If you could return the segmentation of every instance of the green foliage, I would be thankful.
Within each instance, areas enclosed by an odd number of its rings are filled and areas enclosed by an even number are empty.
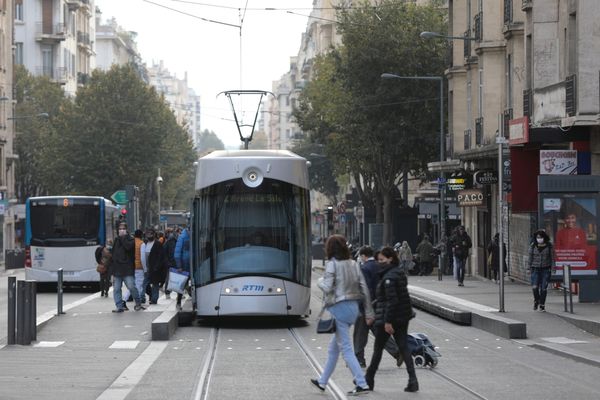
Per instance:
[[[310,189],[316,190],[322,193],[331,200],[332,204],[337,204],[337,196],[339,189],[335,174],[333,172],[333,165],[330,158],[323,154],[324,146],[316,143],[312,143],[308,141],[304,141],[293,147],[292,151],[310,161],[312,165],[308,168],[310,184]]]
[[[435,81],[415,80],[381,80],[380,75],[386,72],[408,77],[421,76],[443,76],[447,41],[424,40],[419,37],[421,31],[447,31],[444,10],[430,6],[421,6],[389,0],[383,0],[375,7],[367,4],[351,9],[341,9],[338,13],[338,31],[342,37],[342,46],[317,59],[315,63],[315,79],[311,81],[302,95],[295,117],[303,130],[309,131],[315,140],[326,145],[328,155],[332,157],[337,174],[350,173],[356,180],[363,204],[384,204],[391,208],[390,199],[406,170],[416,176],[422,175],[426,169],[426,163],[437,158],[439,137],[439,83]],[[388,224],[392,215],[384,209],[383,216]]]
[[[224,150],[224,144],[213,131],[205,130],[201,132],[199,143],[196,149],[198,153],[203,155],[211,152],[215,150]]]
[[[193,162],[196,158],[187,132],[178,125],[172,112],[162,97],[140,79],[132,66],[114,66],[109,72],[94,71],[88,84],[79,90],[74,102],[63,99],[61,87],[53,86],[61,95],[53,92],[38,92],[30,88],[53,84],[19,71],[17,77],[17,88],[23,86],[22,95],[17,90],[17,101],[23,101],[23,107],[40,107],[46,99],[55,94],[60,98],[54,109],[46,108],[51,116],[47,127],[36,127],[37,142],[24,142],[34,154],[30,157],[41,161],[41,169],[34,163],[25,164],[21,157],[19,180],[29,176],[42,181],[37,191],[49,194],[98,195],[109,197],[112,193],[128,184],[140,187],[140,208],[143,225],[154,221],[150,218],[157,215],[155,202],[157,198],[156,178],[159,167],[164,181],[161,187],[161,208],[187,209],[193,193]],[[27,196],[38,193],[24,191],[21,201]]]

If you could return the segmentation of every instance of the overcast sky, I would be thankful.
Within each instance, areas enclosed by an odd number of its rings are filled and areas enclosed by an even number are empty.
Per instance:
[[[149,66],[162,60],[166,68],[181,79],[188,73],[188,85],[202,98],[201,128],[214,131],[228,147],[238,146],[240,142],[230,105],[224,95],[216,97],[218,93],[227,90],[272,90],[272,81],[277,80],[289,70],[289,57],[297,55],[312,6],[313,0],[95,0],[102,13],[102,22],[114,16],[122,29],[138,32],[137,43],[143,60]],[[252,123],[257,104],[253,98],[245,98],[242,105],[244,123]],[[241,34],[239,28],[241,15],[243,19]]]

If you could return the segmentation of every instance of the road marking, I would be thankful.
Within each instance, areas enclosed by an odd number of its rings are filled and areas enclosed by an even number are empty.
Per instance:
[[[32,347],[52,348],[58,347],[59,346],[65,343],[65,341],[41,341],[37,343]]]
[[[141,380],[147,371],[153,364],[168,345],[168,341],[162,342],[152,342],[140,356],[124,370],[121,374],[96,400],[124,400]]]
[[[78,300],[63,307],[63,313],[73,308],[86,303],[92,300],[100,297],[100,291],[91,295]],[[57,315],[57,308],[41,315],[36,318],[36,325],[41,325],[45,323]]]
[[[140,341],[135,340],[137,341],[114,341],[109,348],[112,349],[135,349],[140,342]]]

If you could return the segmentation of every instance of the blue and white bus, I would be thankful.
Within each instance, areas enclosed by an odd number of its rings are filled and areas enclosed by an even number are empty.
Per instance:
[[[110,200],[96,196],[46,196],[44,197],[32,197],[26,200],[26,256],[25,265],[26,279],[41,282],[56,282],[58,269],[63,268],[63,278],[65,283],[87,284],[99,284],[99,275],[96,270],[95,249],[100,245],[104,245],[114,237],[120,211]]]

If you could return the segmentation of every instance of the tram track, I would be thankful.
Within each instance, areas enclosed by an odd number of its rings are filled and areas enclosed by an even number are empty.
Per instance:
[[[221,330],[217,326],[211,330],[208,342],[208,350],[198,377],[196,386],[194,392],[193,400],[207,400],[209,397],[209,389],[215,362],[218,343]]]

